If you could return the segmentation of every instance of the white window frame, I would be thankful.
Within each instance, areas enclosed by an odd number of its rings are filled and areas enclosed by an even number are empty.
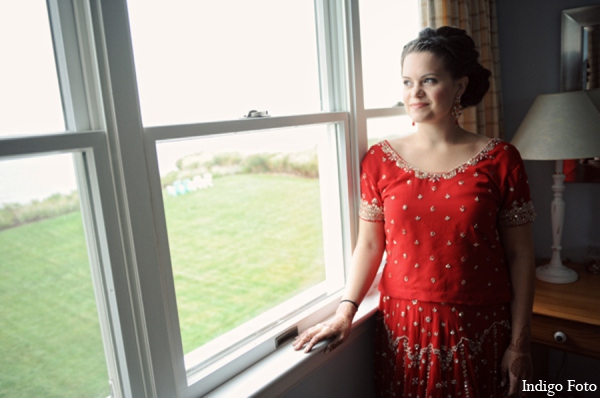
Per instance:
[[[126,131],[128,135],[108,132],[112,155],[121,159],[119,165],[123,186],[117,185],[117,197],[123,195],[124,206],[128,211],[127,218],[135,243],[132,248],[137,267],[142,306],[150,311],[144,315],[144,326],[151,363],[149,379],[153,381],[153,395],[162,396],[173,395],[176,390],[178,396],[198,396],[206,393],[273,350],[255,349],[259,353],[250,359],[239,357],[209,374],[203,374],[201,379],[192,379],[189,386],[183,359],[176,308],[172,270],[169,263],[164,210],[162,205],[156,154],[156,141],[194,136],[199,132],[219,134],[315,124],[336,123],[344,134],[337,134],[339,152],[341,180],[344,192],[340,192],[341,210],[340,218],[344,224],[343,240],[345,261],[337,266],[344,267],[349,265],[348,259],[354,242],[357,184],[352,182],[358,179],[358,158],[348,121],[346,88],[351,83],[347,80],[344,19],[336,17],[345,9],[342,1],[318,3],[319,49],[329,55],[328,59],[320,59],[321,76],[325,86],[324,95],[332,112],[255,120],[242,120],[206,123],[188,126],[167,126],[144,128],[141,121],[125,0],[107,2],[91,1],[96,32],[102,32],[101,42],[96,42],[100,64],[100,75],[111,95],[105,98],[105,108],[111,110],[109,125],[114,125],[117,131]],[[333,306],[339,299],[340,291],[311,307],[308,313],[301,314],[294,322],[301,329],[333,312]],[[263,341],[259,346],[273,345],[275,334],[288,325],[273,328],[269,341]],[[337,84],[331,82],[334,75],[338,80]]]

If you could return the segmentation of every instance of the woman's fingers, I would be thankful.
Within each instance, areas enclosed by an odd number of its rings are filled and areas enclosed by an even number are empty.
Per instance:
[[[330,327],[326,325],[322,324],[317,324],[317,325],[307,330],[303,333],[294,341],[293,346],[295,350],[301,350],[304,346],[304,352],[309,353],[319,342],[335,337],[332,342],[339,340],[335,334],[340,334]],[[327,346],[329,347],[331,344],[330,342]],[[333,348],[331,348],[327,351],[329,351]]]

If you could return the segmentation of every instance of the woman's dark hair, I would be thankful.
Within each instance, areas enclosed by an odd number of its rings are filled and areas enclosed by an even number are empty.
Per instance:
[[[445,68],[451,75],[454,80],[467,76],[469,80],[464,93],[461,98],[461,105],[465,107],[477,105],[483,98],[490,86],[489,79],[492,73],[478,62],[479,53],[475,48],[475,44],[472,38],[464,30],[454,27],[444,26],[437,29],[425,28],[419,34],[418,38],[411,41],[404,46],[401,58],[402,66],[406,56],[411,53],[418,52],[431,52],[440,58]]]

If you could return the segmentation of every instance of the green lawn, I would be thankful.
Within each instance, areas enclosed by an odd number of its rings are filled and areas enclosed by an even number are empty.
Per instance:
[[[324,278],[319,189],[318,180],[278,175],[235,175],[214,180],[214,187],[175,197],[165,196],[165,205],[182,336],[186,353]],[[0,397],[105,397],[109,394],[105,364],[80,214],[71,214],[6,230],[0,232],[0,366]]]

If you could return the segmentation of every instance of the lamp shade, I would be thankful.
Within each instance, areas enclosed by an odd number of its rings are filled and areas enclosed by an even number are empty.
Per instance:
[[[523,159],[534,160],[553,160],[587,158],[600,157],[600,90],[591,90],[589,91],[576,91],[538,96],[517,131],[511,143],[517,147]]]

